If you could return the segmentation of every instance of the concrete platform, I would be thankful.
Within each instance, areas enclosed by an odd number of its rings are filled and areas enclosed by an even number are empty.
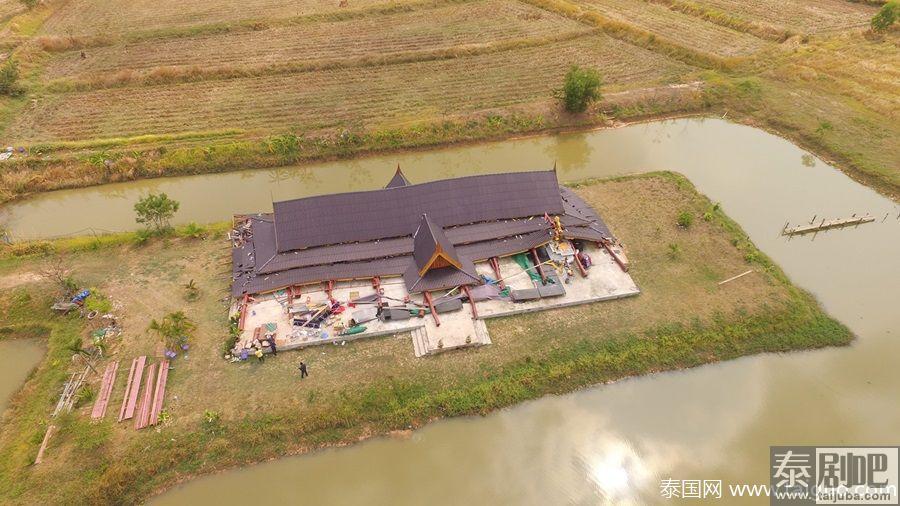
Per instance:
[[[439,326],[430,314],[423,317],[413,316],[407,319],[382,321],[378,319],[364,323],[366,330],[362,333],[345,336],[337,335],[337,328],[348,328],[353,313],[366,306],[359,304],[356,309],[348,307],[343,313],[329,317],[319,330],[299,330],[292,326],[287,310],[287,294],[283,292],[258,297],[251,303],[239,345],[249,346],[255,328],[273,322],[276,326],[276,343],[280,351],[396,334],[410,333],[415,356],[420,357],[462,348],[489,345],[491,341],[484,319],[493,318],[611,300],[636,295],[640,292],[630,276],[620,268],[609,253],[595,246],[586,246],[586,252],[594,263],[583,278],[573,265],[574,275],[568,277],[564,271],[555,272],[566,292],[558,296],[559,290],[550,289],[536,290],[538,286],[511,257],[500,259],[501,274],[511,289],[519,290],[542,291],[551,296],[515,303],[509,298],[477,302],[478,319],[474,318],[470,304],[466,301],[459,310],[438,314]],[[422,295],[411,295],[409,304],[403,302],[408,295],[401,278],[382,279],[384,301],[396,308],[427,308]],[[335,299],[345,305],[353,298],[376,294],[370,282],[336,282],[332,292]],[[327,303],[327,294],[318,286],[310,287],[295,299],[295,304],[306,304],[309,308]],[[477,272],[493,278],[494,274],[488,262],[476,264]],[[453,291],[431,293],[435,300]],[[545,274],[550,275],[555,268],[551,265],[544,265]]]

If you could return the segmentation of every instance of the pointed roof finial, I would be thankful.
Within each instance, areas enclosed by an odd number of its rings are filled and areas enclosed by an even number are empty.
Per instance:
[[[411,184],[402,172],[398,162],[397,168],[394,175],[387,185],[384,187],[385,189],[399,187],[408,186]]]

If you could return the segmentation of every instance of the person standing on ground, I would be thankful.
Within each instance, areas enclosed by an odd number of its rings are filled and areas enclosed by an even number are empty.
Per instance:
[[[261,347],[256,349],[255,355],[260,363],[264,361],[264,356]]]
[[[301,361],[298,367],[300,371],[301,375],[301,379],[307,377],[308,375],[307,366],[305,362]]]
[[[274,337],[273,337],[269,339],[270,347],[273,356],[277,356],[277,351],[275,339]]]

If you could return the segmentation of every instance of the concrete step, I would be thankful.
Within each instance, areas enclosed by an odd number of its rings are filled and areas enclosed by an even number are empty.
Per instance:
[[[475,332],[477,341],[479,344],[486,345],[491,344],[491,341],[488,329],[487,329],[485,321],[481,319],[478,319],[474,321]]]
[[[417,358],[428,354],[427,337],[427,332],[424,326],[414,329],[411,333],[414,349],[414,353]]]

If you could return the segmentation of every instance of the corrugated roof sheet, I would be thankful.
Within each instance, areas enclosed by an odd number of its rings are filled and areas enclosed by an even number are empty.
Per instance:
[[[472,176],[387,189],[311,197],[274,203],[274,211],[278,252],[282,252],[317,246],[404,236],[413,233],[421,215],[427,212],[435,224],[444,227],[471,223],[548,214],[563,214],[563,208],[555,171],[538,171]]]

